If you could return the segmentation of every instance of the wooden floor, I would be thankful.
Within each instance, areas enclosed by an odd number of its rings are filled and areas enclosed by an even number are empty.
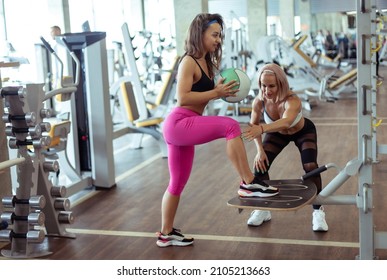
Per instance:
[[[152,138],[144,142],[144,150],[129,150],[116,144],[116,160],[117,186],[109,190],[91,190],[80,200],[76,200],[72,206],[75,222],[68,227],[68,231],[76,234],[76,239],[56,238],[47,238],[41,247],[53,252],[45,259],[64,260],[173,260],[177,259],[200,260],[226,260],[231,259],[242,260],[255,259],[278,260],[354,260],[359,253],[359,230],[358,209],[354,206],[325,205],[325,210],[329,231],[325,233],[312,232],[312,206],[307,206],[296,211],[284,211],[272,212],[272,220],[259,227],[248,227],[246,223],[250,213],[246,210],[239,214],[237,210],[227,206],[227,201],[236,194],[239,182],[238,175],[227,158],[225,151],[225,140],[219,140],[197,147],[194,167],[191,178],[183,194],[176,220],[175,227],[181,228],[185,234],[194,236],[196,240],[193,246],[181,248],[176,247],[160,248],[156,246],[156,232],[160,230],[160,209],[161,199],[169,180],[167,160],[161,158],[158,146]],[[309,112],[305,110],[304,115],[314,121],[318,130],[319,164],[335,163],[343,168],[350,159],[357,158],[357,110],[356,99],[343,99],[334,103],[320,102]],[[379,155],[380,163],[375,165],[373,193],[374,197],[374,222],[377,231],[387,231],[387,222],[385,218],[387,195],[387,155]],[[292,143],[278,158],[271,168],[271,179],[298,179],[303,173],[298,152]],[[384,121],[378,129],[379,143],[387,144],[386,110],[387,96],[387,88],[382,84],[378,97],[378,117]],[[357,176],[349,180],[336,193],[357,195]],[[323,173],[323,185],[327,184],[337,173],[333,170]],[[254,143],[245,143],[251,162],[255,154]],[[376,256],[382,260],[387,260],[387,250],[376,250]],[[0,247],[9,248],[9,244],[0,243]],[[387,70],[382,72],[387,78]]]

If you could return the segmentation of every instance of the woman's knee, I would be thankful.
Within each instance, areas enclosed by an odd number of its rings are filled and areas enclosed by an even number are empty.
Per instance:
[[[228,123],[226,137],[227,140],[229,140],[233,139],[237,137],[240,137],[241,133],[241,131],[240,124],[235,120],[231,118],[228,119],[230,119]]]
[[[175,196],[180,196],[184,189],[184,186],[181,186],[183,187],[169,185],[167,189],[167,191],[171,194]]]

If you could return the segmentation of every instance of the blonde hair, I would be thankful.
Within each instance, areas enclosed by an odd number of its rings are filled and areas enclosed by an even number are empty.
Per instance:
[[[284,100],[287,96],[290,90],[289,84],[285,73],[281,67],[276,64],[266,64],[259,70],[258,75],[258,84],[260,91],[258,97],[261,100],[263,100],[263,94],[261,88],[261,78],[262,74],[266,74],[273,75],[276,77],[276,81],[278,89],[278,93],[275,102],[279,102]]]

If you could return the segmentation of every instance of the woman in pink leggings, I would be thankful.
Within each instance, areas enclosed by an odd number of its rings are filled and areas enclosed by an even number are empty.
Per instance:
[[[173,225],[181,194],[189,178],[192,168],[194,156],[195,145],[206,143],[224,137],[227,141],[227,154],[242,179],[238,192],[240,196],[249,196],[268,197],[278,194],[278,189],[268,185],[255,177],[249,166],[244,145],[241,136],[241,130],[238,122],[231,118],[219,116],[202,116],[203,112],[209,101],[223,97],[234,96],[237,90],[231,90],[237,84],[235,80],[224,84],[221,78],[215,86],[214,80],[215,70],[219,69],[222,53],[221,45],[224,27],[223,20],[219,14],[198,14],[192,22],[185,43],[185,53],[180,62],[178,73],[177,92],[177,105],[168,116],[164,122],[163,131],[164,137],[168,146],[168,159],[170,175],[169,184],[162,201],[162,223],[161,230],[158,234],[157,245],[161,247],[173,246],[185,246],[193,244],[193,238],[186,237],[177,229]]]

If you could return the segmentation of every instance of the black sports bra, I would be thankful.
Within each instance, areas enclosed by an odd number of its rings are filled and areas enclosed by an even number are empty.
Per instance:
[[[197,82],[192,85],[191,91],[202,92],[208,91],[214,89],[215,85],[214,80],[210,79],[204,71],[200,65],[196,60],[195,58],[191,56],[198,65],[201,71],[201,77]]]

